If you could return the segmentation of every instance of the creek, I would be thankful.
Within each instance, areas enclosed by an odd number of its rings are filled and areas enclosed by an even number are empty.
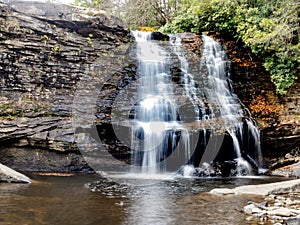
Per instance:
[[[205,192],[217,187],[232,187],[249,184],[255,184],[278,181],[278,178],[262,177],[227,178],[208,179],[200,178],[178,178],[163,180],[152,185],[134,186],[130,185],[127,179],[118,179],[118,183],[111,179],[105,179],[95,175],[78,175],[70,177],[43,176],[35,174],[27,174],[35,181],[29,185],[0,183],[0,224],[55,224],[68,225],[72,224],[93,225],[109,224],[113,225],[124,224],[154,224],[158,225],[173,224],[217,224],[240,225],[251,224],[251,221],[246,221],[246,216],[240,211],[249,200],[259,202],[263,200],[257,197],[239,196],[224,197],[211,195]],[[134,182],[140,182],[139,178]]]

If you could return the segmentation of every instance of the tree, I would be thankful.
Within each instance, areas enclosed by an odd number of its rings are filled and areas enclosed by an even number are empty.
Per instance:
[[[216,31],[228,33],[237,38],[242,39],[246,46],[250,47],[253,53],[262,59],[264,67],[270,72],[273,84],[275,84],[277,93],[281,95],[286,94],[287,90],[292,86],[299,77],[300,66],[300,28],[299,24],[300,12],[300,2],[296,0],[204,0],[195,0],[188,3],[188,10],[178,15],[169,23],[164,26],[160,30],[164,32],[174,32],[195,31],[200,33],[202,31]]]
[[[237,31],[239,37],[243,40],[245,44],[251,48],[253,52],[263,58],[264,62],[264,66],[271,74],[272,82],[275,84],[277,93],[281,95],[286,94],[288,89],[292,86],[299,77],[300,61],[300,43],[299,45],[300,33],[299,19],[300,13],[300,3],[294,0],[275,0],[261,4],[265,1],[256,1],[257,3],[248,8],[244,7],[239,7],[236,11]]]
[[[74,5],[79,6],[90,8],[92,8],[101,9],[105,1],[106,0],[75,0],[74,3]]]
[[[146,1],[134,0],[114,0],[114,7],[113,14],[118,16],[123,19],[124,22],[128,25],[130,29],[135,29],[142,26],[160,27],[169,22],[175,17],[179,14],[180,10],[182,10],[191,0],[150,0]]]

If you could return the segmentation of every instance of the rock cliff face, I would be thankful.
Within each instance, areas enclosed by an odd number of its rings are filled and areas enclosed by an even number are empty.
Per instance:
[[[129,32],[118,18],[108,15],[104,12],[84,10],[68,6],[34,2],[14,2],[9,5],[0,2],[0,162],[15,169],[26,171],[49,171],[70,172],[83,171],[88,172],[92,170],[81,155],[75,140],[72,118],[74,119],[74,98],[78,112],[88,112],[90,117],[85,118],[87,125],[91,120],[97,125],[95,129],[97,134],[104,140],[105,147],[117,158],[122,159],[123,155],[118,156],[119,152],[128,151],[122,144],[116,145],[113,133],[107,136],[107,132],[111,132],[111,127],[106,127],[111,117],[111,107],[117,95],[122,101],[128,101],[118,94],[119,90],[136,78],[136,68],[133,57],[127,58],[131,40]],[[240,51],[240,45],[223,35],[214,35],[227,47],[229,57],[232,62],[232,78],[235,91],[243,102],[249,109],[261,128],[262,132],[262,142],[264,155],[269,159],[284,155],[291,150],[300,146],[300,118],[299,111],[300,87],[299,81],[285,97],[278,97],[275,93],[268,74],[263,68],[260,62],[245,51]],[[185,48],[201,56],[201,40],[197,36],[194,40],[184,40]],[[93,113],[89,113],[90,108],[96,102],[98,108]],[[82,125],[82,131],[88,130],[92,127]],[[79,96],[83,93],[87,94],[83,99]],[[106,137],[101,137],[104,131]]]
[[[130,34],[118,18],[108,15],[104,12],[88,11],[64,5],[57,5],[33,2],[14,2],[11,5],[0,3],[0,137],[0,161],[4,164],[20,170],[59,171],[69,172],[76,171],[87,171],[91,170],[79,153],[78,149],[74,141],[74,133],[71,120],[73,99],[77,84],[84,76],[96,79],[101,79],[101,71],[99,67],[103,59],[107,60],[107,56],[116,52],[125,51],[130,40]]]

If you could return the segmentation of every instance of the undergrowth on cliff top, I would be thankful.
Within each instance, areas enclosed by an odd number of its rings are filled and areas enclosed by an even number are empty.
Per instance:
[[[216,31],[232,35],[235,38],[242,40],[246,47],[250,47],[253,53],[260,57],[266,70],[270,72],[272,82],[275,84],[277,93],[281,95],[286,94],[288,90],[295,82],[299,76],[300,66],[300,46],[299,41],[300,37],[300,4],[299,0],[150,0],[146,1],[134,0],[124,0],[120,1],[110,0],[76,0],[74,4],[98,9],[102,8],[114,15],[119,16],[127,24],[130,29],[137,29],[140,27],[161,27],[160,31],[164,33],[168,33],[191,32],[200,33],[204,31]]]
[[[192,32],[200,33],[204,31],[215,31],[229,33],[235,37],[242,40],[246,47],[250,47],[253,53],[260,57],[266,70],[270,72],[272,82],[275,84],[277,93],[281,95],[286,94],[288,90],[296,81],[299,76],[300,66],[300,46],[299,41],[300,37],[300,3],[296,0],[238,0],[191,0],[189,6],[184,10],[170,22],[160,28],[160,31],[165,33]]]

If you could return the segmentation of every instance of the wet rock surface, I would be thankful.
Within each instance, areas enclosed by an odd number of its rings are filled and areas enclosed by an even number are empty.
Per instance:
[[[299,147],[295,147],[297,148],[293,149],[288,153],[285,156],[281,157],[273,158],[270,162],[270,174],[276,176],[280,176],[298,178],[300,177],[300,151]]]
[[[103,64],[111,59],[117,61],[118,57],[110,58],[111,54],[123,55],[131,38],[129,32],[118,18],[108,15],[102,11],[95,11],[80,9],[71,6],[46,3],[14,1],[10,4],[0,3],[0,122],[0,161],[16,169],[30,171],[52,171],[69,172],[92,171],[81,155],[75,142],[74,129],[72,123],[72,117],[73,103],[79,83],[85,77],[92,78],[94,83],[84,83],[86,89],[105,78],[110,77],[112,73],[103,78],[103,74],[108,70],[116,71],[117,69],[109,68],[103,69]],[[123,78],[122,70],[123,64],[120,68],[119,79]],[[82,104],[81,110],[86,110]],[[97,91],[94,95],[98,95]]]
[[[165,41],[169,41],[169,36],[159,32],[152,32],[151,35],[151,39],[156,40]]]

